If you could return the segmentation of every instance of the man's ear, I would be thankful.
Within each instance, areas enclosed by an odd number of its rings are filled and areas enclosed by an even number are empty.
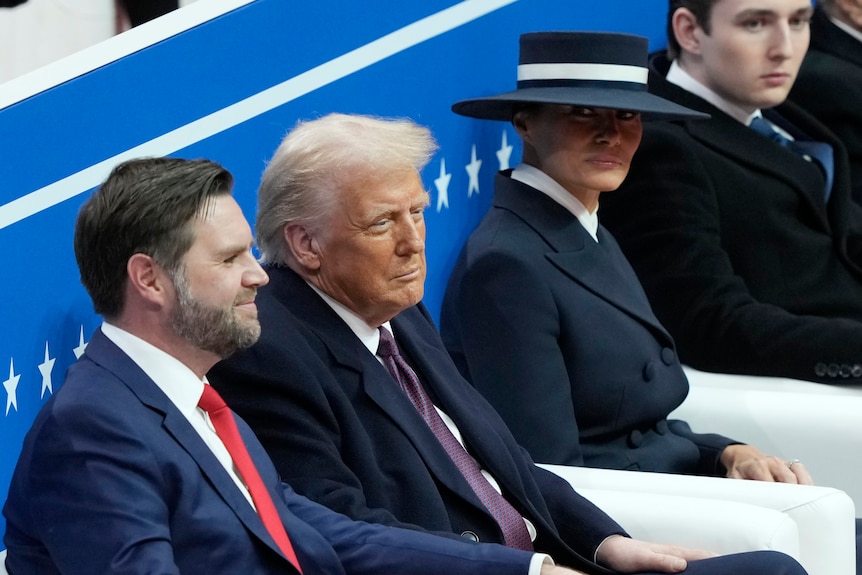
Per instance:
[[[162,306],[166,304],[172,291],[167,289],[168,284],[172,285],[171,278],[151,256],[141,253],[131,255],[127,263],[127,273],[128,277],[127,288],[138,297],[154,304]]]
[[[678,8],[674,13],[671,21],[674,34],[676,39],[683,53],[700,54],[701,49],[700,35],[703,31],[694,14],[688,8]]]
[[[319,242],[309,234],[305,227],[299,224],[289,224],[284,227],[284,239],[294,258],[300,266],[309,272],[317,271],[320,267],[321,263]]]

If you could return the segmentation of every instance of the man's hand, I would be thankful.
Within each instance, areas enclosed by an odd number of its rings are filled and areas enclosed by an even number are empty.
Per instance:
[[[703,550],[687,548],[673,545],[655,544],[616,535],[608,538],[600,545],[597,554],[598,563],[621,573],[629,573],[649,571],[654,571],[668,573],[675,573],[683,571],[686,567],[688,561],[715,557],[714,553]]]
[[[790,465],[778,457],[765,455],[756,448],[748,445],[728,445],[721,455],[721,461],[727,470],[727,477],[732,478],[813,485],[813,480],[801,462],[794,462]]]

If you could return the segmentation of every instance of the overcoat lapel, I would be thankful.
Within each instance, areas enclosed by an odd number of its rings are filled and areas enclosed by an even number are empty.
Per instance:
[[[284,292],[273,291],[276,298],[291,298],[293,312],[308,326],[327,348],[335,360],[343,367],[355,373],[365,394],[385,412],[410,440],[436,478],[450,489],[479,508],[484,507],[455,466],[440,443],[386,369],[367,349],[338,315],[292,270],[285,268],[269,268],[267,273],[287,276],[283,281],[272,282],[277,286],[284,286]],[[399,340],[399,346],[404,344]]]
[[[481,467],[490,473],[500,485],[503,492],[511,496],[510,501],[517,501],[522,513],[538,521],[542,521],[543,514],[537,510],[525,493],[525,488],[520,481],[522,473],[501,438],[495,434],[487,421],[487,405],[479,406],[463,393],[469,383],[463,380],[440,342],[439,348],[431,344],[436,334],[418,333],[421,331],[434,329],[422,317],[418,310],[407,310],[391,321],[396,337],[409,356],[415,369],[434,397],[435,404],[452,418],[464,438],[468,452],[479,461]],[[471,443],[468,438],[476,438]]]
[[[765,145],[763,136],[743,125],[706,101],[675,85],[670,83],[658,74],[650,72],[650,90],[657,95],[674,101],[684,106],[708,113],[712,118],[708,121],[686,121],[682,124],[692,137],[717,154],[731,159],[733,163],[750,168],[753,174],[766,173],[769,177],[783,182],[800,196],[826,232],[830,230],[822,193],[814,196],[815,190],[823,190],[825,183],[824,177],[816,165],[801,160],[797,153],[778,145]],[[793,127],[787,123],[802,119],[791,117],[779,120],[778,113],[789,106],[779,106],[776,112],[768,111],[763,115],[789,130],[794,137],[802,136],[799,130],[805,130],[808,126]],[[835,174],[839,174],[841,160],[836,153]],[[820,138],[823,134],[810,134],[811,137]],[[825,139],[830,145],[835,140]],[[722,174],[715,174],[716,179]]]
[[[534,230],[549,245],[545,257],[562,272],[589,291],[633,317],[643,322],[669,339],[670,337],[654,315],[637,278],[615,241],[603,227],[599,228],[599,243],[595,242],[572,214],[546,195],[520,182],[513,180],[499,173],[495,188],[494,206],[512,212]]]
[[[799,155],[789,149],[764,141],[764,137],[715,109],[712,122],[698,124],[694,122],[687,123],[690,134],[709,148],[732,159],[740,165],[749,166],[754,173],[761,172],[769,173],[774,179],[784,182],[801,196],[812,212],[817,215],[824,228],[828,229],[828,221],[826,217],[824,197],[825,180],[819,168],[813,163],[801,161]],[[768,111],[763,115],[796,137],[802,137],[801,133],[776,113]]]

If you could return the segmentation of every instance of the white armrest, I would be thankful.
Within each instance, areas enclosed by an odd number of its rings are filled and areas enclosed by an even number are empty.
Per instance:
[[[540,465],[563,477],[581,493],[595,502],[638,538],[655,541],[668,537],[674,537],[665,541],[709,549],[722,553],[760,549],[779,550],[797,558],[810,575],[855,575],[855,510],[852,500],[843,492],[834,488],[803,486],[717,478],[546,465]],[[788,529],[794,529],[772,513],[782,514],[795,524],[797,540],[794,546]],[[675,527],[669,524],[676,522],[688,522]]]
[[[846,492],[858,508],[862,507],[862,386],[830,385],[780,378],[718,374],[703,372],[685,367],[690,384],[690,393],[682,405],[670,417],[687,421],[696,432],[715,432],[755,446],[767,453],[787,459],[798,458],[804,463],[818,485],[834,487]]]
[[[656,543],[665,543],[709,550],[721,555],[749,551],[768,549],[784,552],[800,560],[798,526],[787,514],[750,504],[662,494],[645,494],[641,492],[577,488],[578,492],[598,506],[621,524],[632,537]]]

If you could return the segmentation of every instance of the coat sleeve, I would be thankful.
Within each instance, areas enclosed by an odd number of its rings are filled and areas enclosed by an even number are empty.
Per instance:
[[[413,530],[353,520],[295,493],[285,484],[285,500],[291,513],[312,527],[326,539],[340,559],[346,573],[361,575],[408,572],[414,575],[437,575],[441,573],[452,575],[493,574],[527,575],[533,553],[514,549],[491,543],[477,545],[460,538],[456,540]]]
[[[686,421],[678,420],[669,420],[668,425],[671,432],[690,441],[696,445],[700,456],[694,473],[700,475],[717,476],[721,477],[726,476],[727,470],[720,460],[721,454],[728,445],[742,443],[714,433],[695,433]]]
[[[735,373],[780,376],[835,383],[836,379],[818,376],[814,368],[818,363],[855,364],[862,362],[862,323],[846,319],[795,315],[779,307],[755,299],[735,270],[723,246],[717,189],[723,175],[707,168],[695,147],[678,125],[652,126],[645,134],[625,184],[602,200],[603,223],[613,232],[639,276],[658,317],[674,336],[682,361],[699,369]],[[837,381],[855,382],[856,377]]]
[[[39,421],[39,427],[28,437],[5,511],[10,526],[5,537],[10,550],[7,560],[11,572],[54,572],[86,575],[96,573],[136,574],[155,573],[180,574],[174,559],[170,529],[171,513],[163,487],[165,479],[152,451],[152,444],[143,437],[120,409],[112,410],[95,397],[91,408],[59,410]]]

